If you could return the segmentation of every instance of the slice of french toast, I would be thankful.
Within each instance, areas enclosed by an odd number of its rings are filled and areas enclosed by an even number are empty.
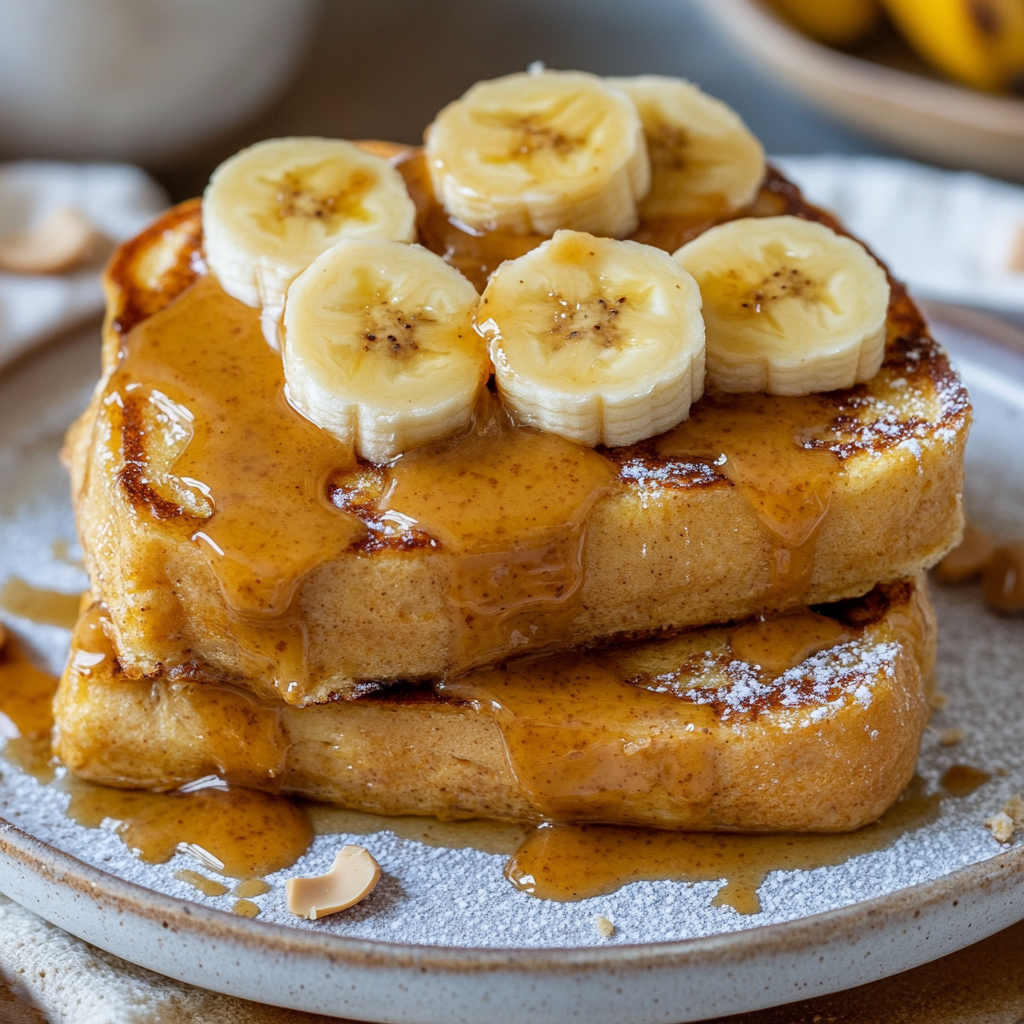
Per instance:
[[[893,281],[884,366],[867,385],[801,398],[707,392],[677,429],[626,448],[595,450],[512,425],[489,391],[468,434],[379,467],[360,461],[287,405],[280,359],[261,335],[258,312],[226,296],[203,263],[199,201],[173,208],[115,255],[108,271],[102,378],[88,409],[72,429],[66,451],[80,536],[95,593],[106,608],[119,663],[127,677],[232,681],[299,705],[354,694],[389,681],[431,679],[519,655],[645,637],[770,611],[849,598],[932,565],[957,541],[962,527],[962,464],[971,413],[966,392],[903,287]],[[747,215],[791,214],[839,226],[772,171]],[[421,241],[441,245],[426,232],[430,210],[422,211]],[[412,188],[421,208],[432,200]]]
[[[729,626],[700,628],[665,639],[546,659],[523,659],[468,674],[456,683],[397,687],[356,699],[298,708],[281,701],[262,702],[248,689],[204,681],[130,680],[104,634],[98,605],[81,618],[55,704],[57,754],[75,775],[119,787],[167,789],[212,774],[236,784],[290,793],[377,813],[623,823],[669,828],[846,831],[875,820],[895,800],[913,774],[926,715],[935,640],[934,618],[922,580],[879,586],[863,598]]]

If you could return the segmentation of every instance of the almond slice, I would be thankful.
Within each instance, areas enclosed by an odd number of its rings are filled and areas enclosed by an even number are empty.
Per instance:
[[[379,864],[365,848],[357,845],[346,845],[338,853],[330,870],[324,875],[311,878],[289,878],[285,884],[288,909],[295,915],[313,920],[347,909],[362,900],[375,888],[381,873]]]
[[[90,256],[97,248],[102,236],[87,218],[74,207],[60,207],[52,211],[34,227],[0,240],[0,270],[29,274],[50,274],[66,270]]]

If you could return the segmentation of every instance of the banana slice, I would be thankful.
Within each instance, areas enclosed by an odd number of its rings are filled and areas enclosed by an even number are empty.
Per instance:
[[[426,132],[425,150],[435,193],[449,214],[474,229],[549,235],[563,227],[617,237],[629,234],[638,224],[637,203],[646,195],[650,180],[650,168],[640,119],[629,98],[594,75],[578,72],[540,71],[512,75],[474,85],[463,97],[444,108]]]
[[[371,461],[379,463],[465,427],[490,369],[484,343],[472,328],[472,313],[479,297],[473,285],[438,256],[421,247],[386,240],[344,239],[313,261],[289,288],[284,314],[283,357],[287,398],[303,415]]]
[[[697,279],[703,298],[707,340],[707,381],[727,393],[763,391],[777,395],[803,395],[849,387],[873,377],[883,361],[889,287],[885,271],[861,244],[819,223],[790,216],[738,219],[710,229],[675,252],[674,258]]]
[[[203,197],[202,215],[206,260],[226,292],[247,305],[263,310],[264,333],[273,346],[278,348],[278,327],[288,286],[315,258],[342,238],[382,238],[405,242],[414,241],[416,211],[400,174],[384,160],[346,141],[320,138],[286,138],[263,141],[236,154],[216,168]]]
[[[501,264],[491,277],[477,311],[477,330],[488,338],[499,394],[523,423],[590,445],[623,446],[669,429],[687,417],[691,403],[702,395],[704,376],[704,331],[699,290],[693,278],[665,253],[653,247],[563,230],[521,258]]]
[[[641,216],[646,219],[680,218],[697,221],[728,214],[752,202],[766,173],[762,145],[731,108],[688,82],[660,75],[606,79],[609,83],[627,94],[635,103],[641,119],[651,163],[651,188],[640,206]]]

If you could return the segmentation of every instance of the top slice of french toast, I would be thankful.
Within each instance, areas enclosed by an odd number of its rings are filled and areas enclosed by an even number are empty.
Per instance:
[[[902,286],[892,281],[884,363],[868,384],[800,397],[707,392],[678,427],[630,446],[592,449],[513,423],[487,389],[468,431],[382,466],[364,462],[296,412],[284,397],[281,361],[260,333],[259,312],[227,296],[204,263],[200,203],[194,200],[172,209],[117,252],[108,271],[102,378],[89,407],[70,432],[67,450],[78,526],[95,596],[106,605],[119,659],[127,675],[234,680],[299,705],[357,693],[392,680],[431,678],[529,653],[645,636],[802,605],[854,597],[934,564],[960,537],[963,454],[971,415],[966,392]],[[419,240],[480,280],[497,257],[468,235],[460,248],[457,225],[438,229],[437,205],[424,181],[409,181],[419,214]],[[793,216],[842,228],[771,170],[746,216]],[[666,240],[644,224],[645,240],[673,249],[687,237]],[[411,166],[416,153],[390,149]]]

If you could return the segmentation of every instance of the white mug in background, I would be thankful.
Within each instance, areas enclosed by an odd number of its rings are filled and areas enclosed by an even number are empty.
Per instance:
[[[4,157],[92,158],[160,162],[246,119],[273,98],[288,77],[302,53],[316,19],[319,0],[0,0],[0,154]]]

